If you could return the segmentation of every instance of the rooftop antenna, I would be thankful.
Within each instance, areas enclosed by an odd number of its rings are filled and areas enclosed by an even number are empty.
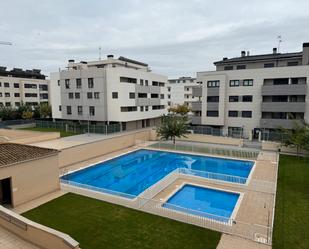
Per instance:
[[[101,60],[101,45],[99,48],[99,60]]]
[[[279,36],[277,36],[278,43],[278,47],[277,48],[279,54],[280,51],[280,46],[282,42],[283,42],[282,37],[280,34]]]

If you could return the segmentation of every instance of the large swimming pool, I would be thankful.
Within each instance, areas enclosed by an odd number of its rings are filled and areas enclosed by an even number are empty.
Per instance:
[[[73,183],[82,184],[92,187],[118,192],[132,197],[137,196],[145,190],[159,181],[173,171],[177,169],[185,169],[185,173],[189,174],[194,171],[199,172],[199,176],[209,177],[209,173],[216,173],[229,176],[241,177],[241,179],[247,179],[253,166],[253,162],[218,158],[170,152],[141,149],[92,166],[63,176],[62,179],[67,180]],[[229,178],[224,177],[224,180],[229,180]],[[191,170],[186,171],[187,168]]]
[[[228,222],[232,215],[240,195],[239,193],[228,192],[226,191],[204,187],[197,186],[188,184],[185,184],[173,195],[169,198],[163,206],[174,210],[191,214],[201,216],[223,222]]]

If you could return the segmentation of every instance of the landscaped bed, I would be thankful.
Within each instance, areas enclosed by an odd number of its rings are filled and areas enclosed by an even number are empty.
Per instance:
[[[132,248],[136,249],[141,248],[165,248],[170,249],[174,248],[191,249],[215,249],[220,239],[221,234],[217,232],[146,213],[82,196],[70,193],[49,202],[24,214],[25,217],[68,234],[80,243],[81,248],[85,249],[116,248],[127,249]]]
[[[275,222],[273,245],[273,249],[309,249],[309,238],[308,234],[309,228],[309,159],[299,158],[292,156],[281,155],[280,158],[278,182],[276,203]]]

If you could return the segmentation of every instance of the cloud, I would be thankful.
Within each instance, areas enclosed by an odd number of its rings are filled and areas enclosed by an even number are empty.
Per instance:
[[[243,1],[239,0],[230,1],[224,0],[193,0],[189,1],[181,0],[159,0],[155,1],[147,0],[116,0],[112,1],[104,0],[39,0],[12,0],[1,3],[3,11],[0,20],[0,40],[7,40],[13,42],[13,46],[0,46],[0,61],[5,67],[42,68],[45,74],[65,67],[68,59],[85,60],[97,59],[99,55],[98,47],[102,46],[102,54],[110,54],[121,55],[148,63],[154,71],[173,77],[178,76],[193,75],[198,71],[209,70],[213,69],[213,62],[224,57],[238,56],[241,50],[250,50],[253,54],[268,53],[277,43],[276,38],[280,33],[283,38],[282,51],[287,52],[300,51],[302,42],[306,42],[309,26],[308,1],[300,0],[296,2],[291,0],[272,1],[260,0]]]

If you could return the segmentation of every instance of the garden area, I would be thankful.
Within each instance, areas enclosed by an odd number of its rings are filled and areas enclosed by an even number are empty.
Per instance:
[[[309,228],[309,158],[296,157],[294,156],[281,155],[280,158],[277,192],[274,230],[273,245],[273,249],[305,249],[309,248],[309,238],[308,234]]]
[[[32,131],[49,132],[60,132],[60,137],[66,137],[76,135],[77,135],[79,134],[71,131],[66,131],[62,129],[54,128],[49,128],[33,127],[28,127],[26,128],[20,128],[20,130],[28,130]]]
[[[70,193],[53,200],[28,212],[23,214],[27,218],[68,234],[80,243],[80,247],[84,249],[102,248],[125,249],[149,249],[153,248],[176,249],[215,249],[220,239],[221,234],[217,232],[208,230],[203,228],[157,216],[101,201]]]

